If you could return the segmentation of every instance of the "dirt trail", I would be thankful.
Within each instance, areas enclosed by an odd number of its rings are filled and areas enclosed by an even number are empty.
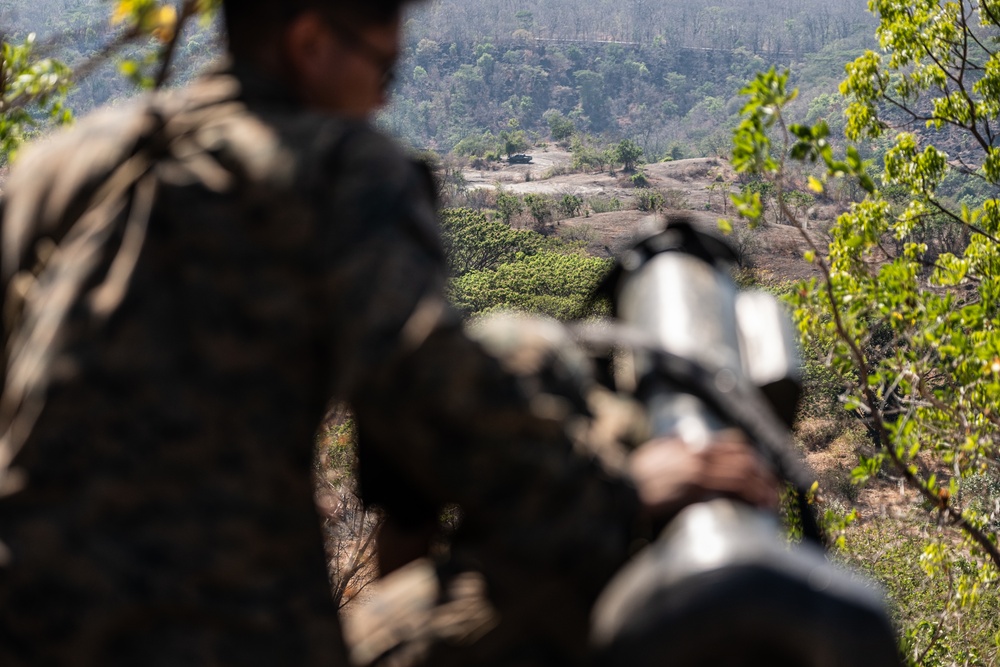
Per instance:
[[[559,173],[570,168],[572,156],[569,152],[558,149],[531,152],[533,163],[526,165],[508,165],[504,163],[495,164],[495,169],[479,170],[467,169],[462,172],[468,188],[473,190],[487,188],[492,189],[499,185],[508,191],[522,195],[530,193],[553,195],[573,194],[584,198],[597,196],[612,197],[628,197],[631,193],[620,186],[619,179],[606,173]]]

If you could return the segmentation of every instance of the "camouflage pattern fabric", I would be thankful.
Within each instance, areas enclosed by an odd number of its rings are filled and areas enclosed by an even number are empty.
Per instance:
[[[103,112],[23,154],[7,182],[2,248],[5,378],[0,414],[0,665],[339,665],[347,662],[328,585],[310,472],[314,434],[330,398],[351,403],[377,479],[400,479],[413,503],[430,508],[453,502],[462,506],[467,531],[499,591],[509,564],[564,578],[587,599],[626,557],[638,501],[629,485],[569,438],[558,413],[469,338],[441,299],[445,271],[426,177],[370,127],[304,111],[279,88],[244,71],[208,76],[183,91],[157,94],[123,110]]]
[[[448,554],[436,567],[426,559],[413,563],[381,580],[371,602],[350,611],[345,620],[345,634],[353,664],[382,667],[463,667],[546,667],[586,664],[591,586],[582,586],[572,576],[529,566],[525,562],[499,557],[488,536],[463,525],[451,539]],[[595,382],[591,360],[561,324],[550,319],[512,314],[503,314],[478,319],[467,335],[500,363],[501,370],[517,380],[536,414],[545,414],[567,426],[578,452],[599,460],[608,471],[622,468],[626,458],[626,445],[648,439],[648,422],[640,404],[614,394]],[[526,537],[535,522],[545,523],[545,509],[540,516],[524,528]],[[646,543],[638,536],[632,548],[636,551]],[[595,578],[590,584],[598,587],[602,580]]]

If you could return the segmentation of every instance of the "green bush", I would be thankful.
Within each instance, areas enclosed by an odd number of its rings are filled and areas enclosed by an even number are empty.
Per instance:
[[[644,172],[640,170],[631,176],[629,180],[633,187],[640,188],[647,188],[651,187],[651,184]]]
[[[567,218],[577,217],[583,205],[583,199],[577,195],[565,194],[559,201],[557,205],[558,210]]]
[[[552,209],[553,205],[551,199],[544,195],[533,193],[529,193],[524,196],[524,203],[537,226],[543,226],[552,216]]]
[[[580,318],[591,314],[589,297],[610,269],[611,261],[575,252],[546,251],[533,255],[520,257],[491,271],[471,272],[454,280],[449,288],[455,305],[469,316],[501,309],[513,309],[548,315],[560,319]]]
[[[653,212],[664,210],[665,205],[665,200],[663,195],[657,191],[649,189],[642,189],[637,192],[636,197],[636,203],[637,207],[640,211]]]
[[[939,566],[930,563],[924,555],[928,546],[949,539],[939,529],[923,535],[916,525],[903,519],[880,518],[854,527],[847,532],[844,548],[837,554],[838,558],[864,571],[881,584],[889,600],[893,618],[901,633],[901,647],[908,664],[914,667],[948,667],[955,665],[994,667],[1000,659],[1000,598],[995,589],[981,591],[976,595],[962,594],[957,583],[975,564],[960,555]]]
[[[523,212],[524,208],[524,204],[520,197],[514,194],[509,193],[498,187],[496,194],[496,212],[505,225],[509,225],[516,216]]]

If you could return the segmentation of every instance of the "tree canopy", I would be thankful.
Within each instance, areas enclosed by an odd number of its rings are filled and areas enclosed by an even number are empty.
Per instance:
[[[787,122],[784,113],[796,94],[788,88],[788,76],[770,70],[745,89],[744,119],[736,134],[733,163],[740,170],[756,173],[775,187],[783,216],[799,225],[823,278],[798,285],[790,296],[804,343],[829,351],[828,366],[843,380],[845,407],[864,421],[875,446],[852,473],[857,484],[891,473],[922,496],[927,521],[920,564],[930,579],[940,581],[940,613],[904,628],[903,648],[912,665],[995,664],[1000,657],[1000,634],[977,642],[974,633],[996,633],[1000,626],[977,627],[967,621],[985,598],[995,601],[1000,568],[1000,343],[1000,151],[995,145],[1000,97],[1000,3],[874,0],[869,5],[878,18],[879,50],[870,50],[848,65],[841,91],[847,98],[847,134],[858,146],[848,146],[842,158],[835,156],[826,124],[798,125]],[[792,188],[794,162],[822,167],[808,177],[811,189],[821,194],[841,177],[854,180],[866,195],[830,229],[829,245],[823,248],[780,194]],[[764,212],[759,194],[749,191],[735,201],[742,212],[755,220]],[[881,165],[862,159],[862,151],[882,156]]]
[[[454,209],[443,212],[443,238],[450,260],[452,279],[449,290],[452,299],[458,308],[468,315],[480,315],[496,310],[515,309],[547,315],[560,319],[582,318],[601,311],[590,302],[590,297],[611,267],[611,261],[588,256],[574,244],[543,236],[535,231],[511,229],[504,221],[490,221],[484,213],[463,209]]]

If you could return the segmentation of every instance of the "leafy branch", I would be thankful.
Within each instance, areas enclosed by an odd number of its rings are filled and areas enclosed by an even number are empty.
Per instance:
[[[873,367],[861,343],[862,333],[843,319],[844,294],[839,294],[836,286],[847,265],[838,269],[819,247],[781,195],[787,187],[786,156],[792,160],[822,163],[825,167],[824,180],[846,176],[854,178],[868,195],[867,214],[884,213],[877,190],[857,149],[848,146],[845,160],[836,160],[827,138],[830,130],[822,123],[813,127],[786,124],[783,113],[785,106],[795,98],[796,92],[787,90],[787,73],[779,74],[774,69],[760,75],[741,92],[750,98],[743,110],[744,119],[735,133],[733,165],[737,171],[756,174],[774,185],[779,194],[777,200],[783,217],[798,229],[808,247],[807,258],[819,268],[822,278],[821,290],[826,301],[823,310],[830,318],[834,332],[844,346],[857,373],[863,411],[882,451],[911,487],[915,488],[941,516],[972,539],[1000,571],[1000,555],[995,536],[984,531],[954,503],[953,494],[936,486],[934,477],[923,479],[908,460],[905,449],[895,441],[887,425],[884,404],[876,390],[883,378]],[[862,228],[847,236],[845,247],[837,248],[838,237],[833,238],[833,251],[847,254],[880,243],[881,220],[856,220]],[[762,215],[759,194],[751,192],[732,196],[737,210],[753,222]],[[946,409],[926,389],[922,383],[924,397],[939,410]],[[880,458],[857,476],[862,477],[877,471]],[[822,192],[824,183],[810,176],[810,187]],[[897,390],[904,378],[899,377],[886,394]],[[777,131],[781,139],[776,145],[770,135]],[[916,259],[917,253],[912,250],[903,260]],[[983,230],[982,235],[993,241],[993,235]]]

